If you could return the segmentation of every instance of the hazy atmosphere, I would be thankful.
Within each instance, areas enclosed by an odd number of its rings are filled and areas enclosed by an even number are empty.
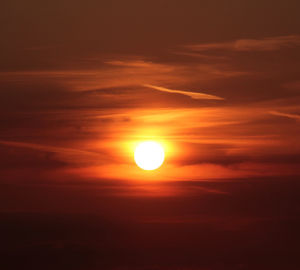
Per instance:
[[[163,0],[36,1],[11,0],[2,2],[0,10],[0,207],[0,269],[112,270],[295,270],[300,268],[298,249],[300,238],[300,32],[299,1],[201,0],[169,1]],[[137,146],[146,141],[154,141],[163,150],[164,160],[156,170],[144,170],[145,160],[153,157],[142,151],[141,161],[136,158]]]

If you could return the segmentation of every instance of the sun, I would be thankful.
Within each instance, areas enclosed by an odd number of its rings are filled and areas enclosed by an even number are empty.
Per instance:
[[[164,161],[165,155],[163,147],[159,143],[152,141],[146,141],[139,144],[138,144],[134,152],[134,159],[136,163],[141,169],[146,170],[154,170],[160,167]]]

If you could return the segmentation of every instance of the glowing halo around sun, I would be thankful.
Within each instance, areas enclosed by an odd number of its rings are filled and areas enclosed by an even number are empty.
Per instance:
[[[146,170],[154,170],[158,168],[163,164],[165,156],[164,150],[162,146],[158,143],[153,141],[146,141],[138,144],[134,152],[134,159],[136,163],[141,169]]]

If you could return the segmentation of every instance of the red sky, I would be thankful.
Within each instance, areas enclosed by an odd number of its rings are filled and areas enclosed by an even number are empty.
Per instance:
[[[86,270],[103,269],[122,270],[153,269],[157,270],[298,269],[296,252],[299,239],[300,112],[300,25],[298,1],[201,1],[196,0],[176,1],[77,1],[55,0],[50,2],[13,0],[2,3],[0,10],[0,154],[0,212],[2,243],[0,247],[6,269],[58,269]],[[133,157],[134,146],[141,141],[150,139],[162,142],[166,151],[166,160],[162,167],[153,172],[145,172],[135,165]]]

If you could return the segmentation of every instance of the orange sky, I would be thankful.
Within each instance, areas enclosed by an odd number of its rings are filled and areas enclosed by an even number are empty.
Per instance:
[[[4,221],[6,228],[17,228],[20,244],[11,244],[15,229],[8,229],[6,243],[9,253],[27,257],[46,246],[45,257],[30,265],[29,269],[69,269],[62,265],[44,263],[53,255],[55,263],[61,261],[55,252],[72,247],[81,254],[71,270],[148,270],[167,270],[298,269],[291,253],[295,246],[291,238],[299,239],[298,198],[300,167],[300,36],[299,1],[245,1],[189,0],[183,1],[157,0],[61,1],[13,0],[4,2],[0,9],[0,154],[0,219]],[[136,144],[144,140],[156,140],[164,146],[166,156],[164,164],[157,171],[145,172],[135,165],[133,155]],[[43,225],[58,228],[52,243],[52,231],[44,234]],[[58,231],[66,232],[74,225],[74,234],[65,240]],[[74,254],[67,251],[65,259],[69,268]],[[141,260],[135,266],[130,254],[140,254]],[[24,224],[32,240],[27,241],[21,228]],[[83,224],[86,237],[75,229]],[[64,225],[57,222],[61,214],[66,218]],[[97,229],[91,229],[89,220],[95,222]],[[128,247],[126,256],[119,250]],[[34,236],[35,227],[42,236]],[[172,249],[170,253],[164,254],[164,249]],[[273,257],[282,258],[275,264]],[[252,263],[247,257],[256,257]],[[85,266],[90,259],[90,269]],[[257,259],[261,251],[263,259]],[[204,254],[198,261],[199,253]],[[206,246],[198,246],[203,241]],[[158,251],[166,256],[160,257]]]
[[[2,71],[1,81],[6,90],[1,93],[10,102],[5,102],[2,107],[6,113],[3,120],[8,127],[4,126],[1,141],[2,147],[14,148],[16,152],[37,151],[45,153],[50,162],[59,162],[67,164],[59,170],[89,173],[93,176],[126,180],[143,178],[143,173],[133,163],[134,145],[139,141],[151,139],[161,141],[165,144],[167,155],[165,164],[155,175],[155,180],[227,179],[233,177],[299,175],[298,156],[300,149],[298,140],[299,128],[298,81],[295,67],[300,45],[300,35],[284,35],[266,38],[244,39],[215,43],[205,43],[197,45],[177,45],[177,52],[166,48],[165,57],[170,56],[172,60],[157,59],[143,56],[110,55],[103,58],[92,59],[91,66],[78,69],[73,68],[38,70]]]

